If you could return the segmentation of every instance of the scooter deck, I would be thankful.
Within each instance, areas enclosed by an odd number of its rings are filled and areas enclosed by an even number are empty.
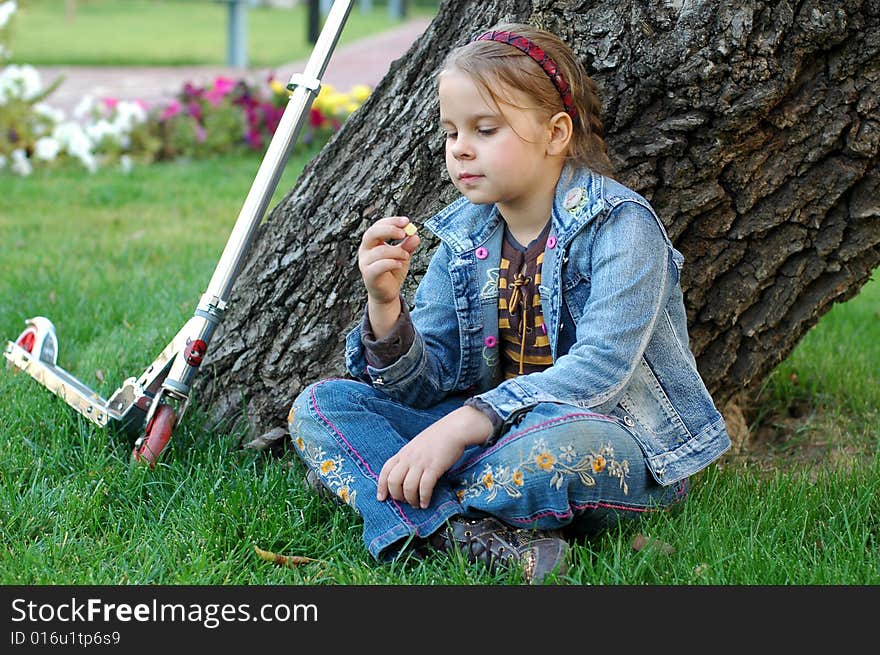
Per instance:
[[[29,375],[62,399],[86,418],[100,427],[106,427],[113,421],[122,421],[122,414],[114,410],[107,401],[94,391],[62,368],[39,359],[10,340],[6,346],[4,355],[9,362]]]

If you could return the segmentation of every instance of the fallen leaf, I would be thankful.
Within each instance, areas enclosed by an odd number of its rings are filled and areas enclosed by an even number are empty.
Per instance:
[[[104,374],[102,370],[98,368],[95,372],[96,377],[99,381],[103,383],[105,380]]]
[[[261,549],[255,545],[253,547],[258,556],[263,560],[277,564],[294,568],[298,566],[312,562],[318,562],[319,560],[303,556],[291,555],[283,555]]]
[[[277,427],[255,438],[243,446],[246,449],[250,449],[260,451],[266,449],[274,443],[288,436],[289,434],[286,428]]]
[[[632,549],[638,552],[647,547],[657,548],[662,554],[669,555],[674,553],[675,549],[672,545],[643,535],[639,532],[634,538],[632,542]]]

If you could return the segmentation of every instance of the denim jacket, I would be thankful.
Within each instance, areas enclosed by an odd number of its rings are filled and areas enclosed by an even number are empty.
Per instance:
[[[428,407],[453,394],[472,395],[488,404],[503,420],[502,432],[540,402],[565,403],[614,418],[632,434],[643,449],[649,470],[660,484],[669,485],[706,467],[731,447],[725,424],[700,376],[688,342],[686,317],[679,280],[684,257],[673,247],[660,220],[646,200],[621,184],[583,168],[566,167],[557,186],[539,289],[554,364],[545,370],[504,380],[499,362],[498,317],[498,276],[504,223],[493,205],[476,205],[461,197],[424,223],[441,241],[416,292],[412,318],[416,336],[409,350],[388,367],[376,368],[366,362],[360,326],[349,332],[346,342],[346,366],[350,374],[381,389],[392,399],[417,407]]]

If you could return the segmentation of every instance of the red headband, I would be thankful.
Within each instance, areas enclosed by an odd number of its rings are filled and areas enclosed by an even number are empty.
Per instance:
[[[554,60],[541,48],[529,39],[513,32],[491,30],[478,36],[474,40],[494,41],[510,45],[520,50],[541,66],[556,88],[560,95],[566,112],[574,119],[577,114],[571,89]]]

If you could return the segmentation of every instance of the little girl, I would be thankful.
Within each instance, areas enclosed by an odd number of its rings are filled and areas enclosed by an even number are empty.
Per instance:
[[[445,132],[447,171],[462,197],[424,223],[441,241],[417,290],[411,311],[400,289],[420,240],[405,217],[384,217],[365,230],[359,250],[359,266],[368,294],[363,320],[347,337],[345,361],[352,379],[328,379],[307,387],[295,400],[289,418],[291,437],[316,489],[327,491],[363,516],[365,546],[377,560],[386,561],[409,549],[462,550],[471,561],[519,568],[528,583],[565,571],[568,539],[593,535],[621,520],[672,507],[686,498],[689,477],[721,456],[731,445],[723,421],[698,372],[690,349],[679,278],[684,258],[672,245],[659,219],[646,199],[611,179],[594,84],[567,45],[553,34],[521,24],[500,25],[450,53],[439,74],[440,125]]]

